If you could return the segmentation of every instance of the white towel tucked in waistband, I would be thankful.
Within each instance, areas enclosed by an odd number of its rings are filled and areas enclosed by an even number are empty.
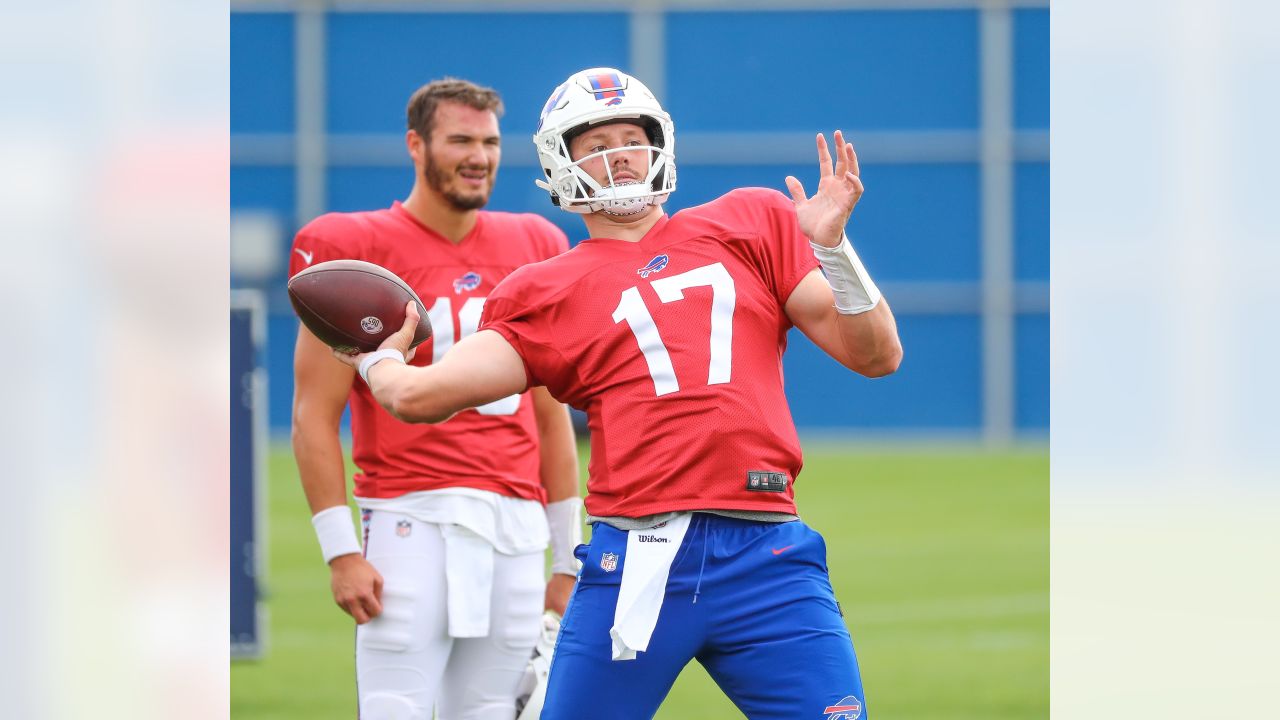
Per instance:
[[[683,513],[654,528],[629,531],[623,571],[613,625],[610,630],[613,660],[635,660],[636,653],[646,651],[655,627],[664,598],[670,567],[681,544],[691,518],[691,513]]]
[[[442,523],[440,527],[445,545],[445,567],[446,571],[448,631],[450,636],[456,638],[483,637],[489,635],[490,608],[495,550],[488,540],[460,525]]]

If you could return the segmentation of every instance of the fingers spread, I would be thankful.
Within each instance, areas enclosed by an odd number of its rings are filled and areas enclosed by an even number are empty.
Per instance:
[[[847,170],[855,175],[860,176],[860,170],[856,153],[851,143],[846,143],[848,158],[848,165]]]
[[[817,136],[817,146],[820,169],[820,177],[825,177],[832,174],[832,158],[828,149],[824,134],[819,133]]]
[[[847,165],[847,159],[842,131],[836,130],[833,135],[836,149],[836,163],[833,174],[837,177],[843,177],[848,170]]]
[[[801,182],[793,176],[786,176],[785,183],[793,199],[797,203],[804,202],[807,198]]]
[[[846,180],[854,186],[855,195],[860,196],[864,193],[864,187],[859,177],[852,172],[850,172],[846,174]]]

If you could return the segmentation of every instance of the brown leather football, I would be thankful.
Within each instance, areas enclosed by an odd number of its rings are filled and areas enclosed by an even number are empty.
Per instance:
[[[376,349],[382,341],[400,329],[404,321],[406,304],[411,300],[416,302],[420,318],[411,347],[415,347],[431,337],[431,328],[426,309],[412,288],[392,272],[378,265],[362,261],[345,259],[322,262],[301,271],[288,280],[288,294],[294,310],[304,325],[321,341],[337,350],[367,352]]]

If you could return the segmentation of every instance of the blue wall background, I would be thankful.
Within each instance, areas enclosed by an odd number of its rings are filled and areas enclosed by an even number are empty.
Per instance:
[[[680,186],[668,205],[673,212],[746,184],[784,189],[784,175],[796,174],[813,187],[812,133],[843,127],[858,147],[860,132],[881,141],[864,151],[863,178],[868,188],[850,227],[861,256],[895,307],[906,354],[898,374],[872,382],[843,371],[796,332],[786,358],[788,393],[800,429],[980,434],[983,428],[982,175],[978,145],[982,119],[982,28],[979,9],[831,11],[669,11],[662,14],[660,45],[665,76],[654,82],[677,125]],[[580,219],[554,208],[532,182],[537,170],[528,141],[547,95],[569,73],[588,66],[614,66],[635,73],[631,12],[354,12],[324,13],[324,124],[330,156],[321,211],[381,208],[408,194],[413,170],[401,148],[404,105],[412,91],[428,80],[451,74],[495,87],[504,95],[504,162],[490,208],[541,213],[562,227],[574,243],[585,236]],[[1013,348],[1013,418],[1018,435],[1042,435],[1048,428],[1048,230],[1049,12],[1047,7],[1012,10],[1012,85],[1009,106],[1016,142],[1011,205],[1016,296]],[[232,11],[232,210],[274,213],[284,231],[277,248],[284,268],[292,232],[311,218],[299,216],[293,146],[300,113],[296,100],[298,24],[292,12]],[[291,357],[296,325],[283,290],[283,271],[278,276],[251,282],[233,275],[232,286],[262,288],[268,296],[270,423],[274,431],[288,428],[291,397]],[[728,132],[745,141],[711,142]],[[804,143],[779,154],[778,143]]]

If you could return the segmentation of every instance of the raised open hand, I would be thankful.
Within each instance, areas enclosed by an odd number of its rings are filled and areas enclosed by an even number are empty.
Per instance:
[[[864,190],[859,174],[858,160],[852,144],[846,142],[841,130],[835,130],[834,141],[837,148],[837,157],[833,170],[833,161],[823,134],[816,135],[820,174],[818,189],[813,197],[807,197],[801,182],[793,176],[786,176],[785,181],[793,199],[801,229],[813,242],[828,247],[838,246],[848,219]]]

